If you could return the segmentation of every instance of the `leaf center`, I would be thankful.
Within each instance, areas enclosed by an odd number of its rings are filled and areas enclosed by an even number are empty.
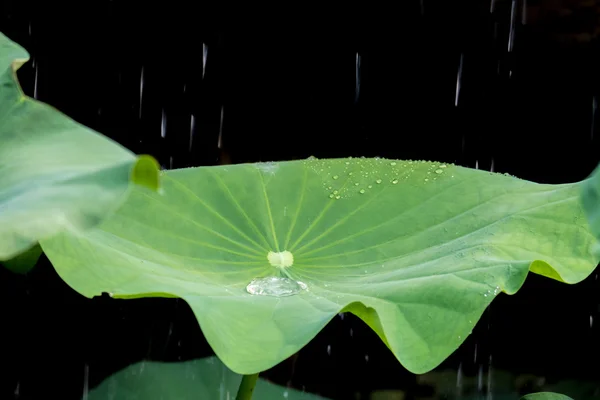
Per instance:
[[[288,251],[278,252],[274,252],[270,251],[267,256],[269,263],[273,266],[279,268],[287,268],[293,265],[294,259],[292,253]]]

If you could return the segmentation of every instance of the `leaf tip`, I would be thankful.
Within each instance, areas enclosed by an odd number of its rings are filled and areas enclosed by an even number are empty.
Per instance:
[[[131,178],[132,182],[139,185],[160,193],[161,188],[160,181],[160,167],[156,159],[148,155],[140,155],[138,158],[131,172]]]

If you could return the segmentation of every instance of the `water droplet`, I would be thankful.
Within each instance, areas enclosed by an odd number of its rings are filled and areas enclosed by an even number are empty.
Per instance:
[[[426,179],[423,180],[426,182],[428,182],[430,180],[426,178]]]
[[[376,182],[378,184],[382,183],[382,180],[381,179],[377,179]]]
[[[272,277],[257,278],[253,279],[246,287],[247,292],[253,295],[259,295],[281,297],[294,295],[306,289],[306,285],[300,282],[295,281],[286,277],[278,277],[270,276]]]
[[[333,198],[332,199],[335,197],[333,196],[335,195],[331,194],[330,193],[329,198]]]
[[[349,176],[353,175],[353,172],[349,172],[348,174]]]
[[[365,189],[361,189],[359,192],[362,194],[366,193],[365,192]]]
[[[338,190],[334,190],[333,192],[334,196],[336,194],[338,194]]]
[[[336,180],[340,177],[338,175],[334,175],[333,178],[335,180]]]
[[[358,186],[359,186],[359,183],[357,182],[353,185]]]
[[[397,181],[399,180],[395,179],[393,181],[392,179],[392,184],[396,184],[399,182]]]
[[[443,164],[441,164],[440,163],[439,168],[447,168],[447,165]]]
[[[372,189],[372,185],[368,185],[369,190],[371,187]]]
[[[397,163],[395,162],[391,162],[390,165],[393,166],[397,165]]]
[[[336,195],[335,198],[335,199],[339,199],[342,197],[340,195]]]
[[[436,169],[435,172],[436,174],[440,174],[444,172],[443,171],[442,169]]]

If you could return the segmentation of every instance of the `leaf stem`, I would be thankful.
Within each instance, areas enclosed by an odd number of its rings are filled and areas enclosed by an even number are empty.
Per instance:
[[[257,380],[258,380],[259,373],[255,373],[257,374],[244,375],[240,384],[236,398],[236,400],[251,400]]]

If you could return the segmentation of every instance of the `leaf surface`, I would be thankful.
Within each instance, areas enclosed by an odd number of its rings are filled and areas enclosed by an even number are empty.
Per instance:
[[[598,261],[589,251],[594,239],[588,228],[579,199],[580,184],[542,185],[498,174],[438,163],[375,159],[311,160],[170,170],[164,176],[164,196],[135,190],[120,210],[98,228],[85,234],[64,234],[42,242],[42,246],[63,280],[87,297],[110,291],[115,297],[178,296],[189,302],[210,345],[227,366],[238,373],[247,374],[268,369],[304,347],[338,312],[351,312],[367,322],[408,370],[419,374],[435,368],[465,340],[489,303],[502,291],[512,295],[521,287],[529,270],[568,283],[579,282],[591,273]],[[307,286],[297,294],[283,297],[250,295],[245,288],[255,277],[288,277]],[[293,256],[292,267],[273,266],[267,254],[285,251]],[[274,260],[289,261],[288,255]]]

